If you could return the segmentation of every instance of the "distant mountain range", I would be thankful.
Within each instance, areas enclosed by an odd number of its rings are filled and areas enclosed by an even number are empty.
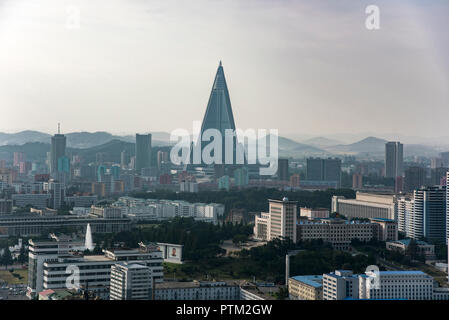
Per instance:
[[[337,140],[321,136],[307,139],[300,142],[284,137],[278,136],[279,156],[284,157],[301,158],[311,156],[356,155],[363,155],[368,157],[379,158],[383,157],[386,140],[371,136],[350,144],[343,144]],[[67,138],[67,148],[88,158],[95,157],[96,152],[105,152],[113,160],[119,159],[121,151],[126,150],[133,154],[135,138],[133,135],[114,135],[107,132],[76,132],[65,134]],[[16,133],[0,133],[0,158],[11,159],[13,152],[18,151],[25,152],[29,160],[45,157],[46,152],[50,150],[51,135],[36,131],[23,131]],[[404,144],[404,156],[437,156],[441,150],[437,150],[431,146],[416,144]],[[152,137],[152,146],[157,147],[170,147],[170,134],[165,132],[153,132]]]
[[[76,132],[64,134],[67,138],[67,147],[81,149],[88,148],[107,143],[113,140],[119,140],[134,143],[135,141],[135,136],[129,135],[117,136],[119,135],[113,135],[107,132],[103,132]],[[36,131],[23,131],[16,133],[0,133],[0,146],[9,145],[21,145],[32,142],[51,143],[51,135]],[[156,146],[160,146],[169,144],[170,134],[163,132],[152,133],[152,145]]]

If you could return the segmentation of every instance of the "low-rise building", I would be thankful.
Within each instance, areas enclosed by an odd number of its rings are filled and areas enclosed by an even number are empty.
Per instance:
[[[395,222],[383,220],[380,222],[373,220],[369,222],[352,221],[336,218],[330,218],[328,219],[320,219],[312,221],[307,221],[300,220],[297,224],[297,237],[298,241],[307,241],[321,239],[325,242],[330,243],[335,249],[345,250],[349,248],[352,240],[357,239],[363,242],[367,242],[373,239],[378,240],[397,240],[397,230]]]
[[[301,207],[300,210],[300,217],[306,217],[310,219],[325,218],[329,218],[329,209],[323,208],[311,208]]]
[[[352,218],[381,218],[395,220],[396,218],[396,199],[395,195],[389,194],[381,194],[357,192],[356,195],[356,199],[347,199],[342,196],[332,196],[332,212],[336,212],[344,216],[349,219]]]
[[[435,246],[431,244],[429,244],[423,241],[419,240],[405,239],[401,239],[403,240],[392,241],[386,242],[386,249],[389,250],[395,250],[404,254],[406,253],[409,247],[411,242],[414,241],[416,245],[417,253],[424,256],[427,260],[431,260],[435,258]]]
[[[240,288],[237,282],[231,281],[194,281],[190,282],[170,281],[166,281],[162,283],[156,283],[155,288],[155,300],[240,300]]]
[[[304,276],[298,276],[290,277],[288,281],[288,285],[289,297],[292,300],[323,300],[323,277],[320,275],[306,275]]]
[[[371,271],[370,271],[365,274],[359,276],[359,299],[385,299],[428,300],[432,300],[434,291],[434,281],[432,277],[421,271],[379,271],[377,274]]]

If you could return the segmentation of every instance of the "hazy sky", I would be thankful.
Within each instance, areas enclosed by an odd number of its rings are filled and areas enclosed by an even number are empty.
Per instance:
[[[236,125],[240,128],[277,128],[281,134],[309,134],[324,135],[328,133],[383,132],[420,136],[441,136],[449,133],[449,0],[398,1],[236,0],[159,0],[0,0],[0,132],[13,132],[26,129],[54,132],[59,121],[64,132],[79,131],[107,131],[115,133],[128,133],[152,131],[170,131],[176,128],[191,129],[193,120],[202,120],[218,63],[222,59],[230,93]],[[380,30],[368,30],[365,26],[365,7],[371,3],[380,7]]]

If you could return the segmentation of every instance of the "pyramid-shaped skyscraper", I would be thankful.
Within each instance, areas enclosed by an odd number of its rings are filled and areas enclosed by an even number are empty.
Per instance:
[[[201,138],[207,129],[216,129],[222,134],[222,163],[225,164],[225,144],[226,130],[230,129],[234,131],[236,130],[229,93],[221,61],[220,61],[211,92],[204,117],[202,122],[201,131]],[[201,145],[201,154],[205,146],[211,143],[208,141],[197,141],[196,143]],[[233,142],[233,161],[235,164],[236,152],[236,140],[234,137]]]
[[[201,134],[203,134],[205,130],[212,128],[219,130],[224,138],[225,134],[225,130],[230,129],[235,130],[235,124],[228,90],[223,68],[221,61],[220,62],[215,78],[205,114],[203,120],[201,130]]]

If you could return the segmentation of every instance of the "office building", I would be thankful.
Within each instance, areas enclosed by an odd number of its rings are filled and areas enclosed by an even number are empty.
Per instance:
[[[12,212],[13,201],[12,200],[4,199],[0,199],[0,215],[2,215],[11,214]]]
[[[357,239],[363,242],[367,242],[371,240],[379,240],[383,241],[390,240],[398,240],[397,224],[392,220],[376,219],[372,219],[368,222],[349,221],[341,219],[320,219],[316,221],[308,221],[300,220],[297,225],[297,242],[316,240],[320,239],[327,243],[331,244],[335,249],[342,250],[347,250],[350,246],[352,240]]]
[[[121,162],[120,160],[120,165],[122,169],[126,169],[128,167],[129,161],[129,155],[124,149],[121,153],[121,158],[120,156]]]
[[[332,213],[336,212],[344,216],[349,219],[354,218],[381,218],[395,220],[396,204],[395,206],[396,199],[395,195],[356,192],[356,199],[347,199],[342,196],[332,196]]]
[[[449,172],[447,172],[446,181],[446,238],[446,244],[448,244],[449,240]],[[449,268],[449,262],[448,264],[448,270]]]
[[[323,300],[342,300],[350,298],[354,299],[358,299],[359,295],[359,283],[358,276],[353,274],[353,272],[348,270],[337,270],[334,272],[323,274]]]
[[[103,250],[103,255],[84,255],[80,253],[84,247],[82,243],[72,241],[70,238],[54,239],[52,241],[29,241],[29,266],[28,296],[32,297],[43,290],[65,288],[68,275],[67,270],[75,267],[79,269],[79,284],[87,287],[103,299],[109,299],[111,272],[111,267],[118,263],[127,263],[131,265],[136,263],[147,267],[156,283],[163,281],[163,275],[162,254],[158,249],[142,248],[135,249],[121,248]]]
[[[278,168],[277,175],[279,180],[284,181],[289,181],[289,163],[288,159],[281,158],[279,159],[278,160]]]
[[[398,210],[398,225],[399,231],[404,232],[407,237],[418,240],[424,237],[430,240],[442,241],[446,241],[446,218],[446,199],[447,195],[446,186],[435,186],[433,187],[422,187],[415,190],[412,196],[403,196],[399,197],[397,206]]]
[[[432,168],[431,170],[430,185],[443,185],[444,180],[445,181],[444,177],[445,178],[449,169],[444,167],[438,167],[436,168]]]
[[[298,174],[294,174],[290,176],[290,187],[295,188],[299,188],[300,186],[300,175]]]
[[[306,217],[310,219],[325,218],[329,218],[329,210],[325,208],[311,208],[301,207],[300,210],[300,217]]]
[[[139,134],[136,134],[136,140],[135,153],[136,157],[135,162],[135,169],[138,174],[140,174],[142,169],[151,167],[151,161],[152,139],[152,135],[150,134],[143,135]]]
[[[444,152],[440,153],[440,156],[442,160],[442,166],[445,167],[449,167],[449,152]]]
[[[120,218],[122,217],[122,212],[120,208],[118,207],[98,207],[93,205],[92,207],[91,205],[91,214],[95,216],[107,219],[111,219]]]
[[[385,145],[385,176],[388,178],[395,178],[399,176],[402,176],[403,172],[403,145],[399,142],[387,142]]]
[[[21,162],[25,162],[26,156],[25,158],[25,153],[21,152],[14,152],[13,155],[13,166],[18,168]]]
[[[425,186],[426,182],[426,174],[425,169],[421,167],[413,166],[414,167],[410,167],[405,170],[404,185],[404,190],[408,192],[412,192],[414,190],[423,186]]]
[[[50,161],[50,175],[55,178],[57,177],[58,167],[58,159],[66,155],[66,137],[62,134],[60,133],[59,124],[58,125],[58,134],[56,134],[51,138]]]
[[[405,300],[432,300],[434,291],[434,280],[432,277],[421,271],[381,271],[377,274],[371,271],[370,271],[365,274],[359,276],[359,299],[379,299],[394,300],[398,299]],[[377,284],[373,286],[374,277]]]
[[[297,242],[297,232],[296,228],[297,220],[297,201],[290,201],[285,197],[281,200],[273,200],[269,199],[269,213],[263,213],[262,211],[261,215],[256,215],[255,220],[254,233],[254,237],[259,240],[270,241],[275,238],[288,238],[294,242]]]
[[[240,300],[240,288],[237,282],[231,281],[196,281],[188,282],[169,281],[155,284],[155,300]]]
[[[96,204],[98,198],[96,195],[82,196],[75,195],[73,196],[66,196],[65,199],[66,205],[70,206],[71,207],[88,207],[90,208],[91,206]]]
[[[50,202],[51,195],[46,193],[42,194],[33,194],[29,193],[31,194],[13,194],[11,197],[14,206],[24,208],[28,206],[39,208],[45,208],[49,206]]]
[[[65,187],[63,183],[56,181],[50,181],[48,185],[49,191],[50,196],[49,207],[53,209],[60,209],[65,203]]]
[[[46,232],[60,228],[73,228],[77,230],[85,230],[89,222],[92,228],[92,232],[107,233],[126,231],[130,230],[132,226],[132,221],[128,218],[107,219],[101,218],[96,218],[91,216],[85,217],[81,217],[70,215],[41,216],[37,213],[24,213],[20,214],[8,215],[0,216],[0,236],[38,236],[45,232]]]
[[[419,240],[414,240],[416,247],[417,253],[424,256],[426,260],[431,260],[435,259],[435,245],[426,243],[426,242]],[[386,249],[392,251],[396,251],[401,253],[406,254],[409,247],[412,241],[411,239],[400,239],[402,240],[390,241],[386,242]]]
[[[303,276],[298,276],[290,277],[288,281],[288,286],[289,296],[290,300],[323,300],[323,277],[320,275],[307,275]]]
[[[111,266],[110,287],[110,300],[148,300],[152,299],[152,278],[151,269],[147,266],[136,263],[119,262]]]
[[[316,158],[307,158],[307,164],[306,173],[308,184],[313,184],[312,181],[323,182],[331,182],[335,183],[336,187],[340,187],[341,183],[341,160],[336,158],[334,159],[330,158],[326,159]]]
[[[248,168],[244,166],[235,169],[234,174],[234,182],[235,186],[240,187],[242,187],[248,185],[249,181],[249,177]]]
[[[158,169],[160,170],[162,169],[164,164],[168,164],[170,162],[169,159],[169,153],[165,151],[158,151],[157,154],[157,161]]]
[[[361,189],[363,187],[363,183],[362,178],[363,178],[362,174],[358,173],[354,173],[352,177],[352,188],[355,189]]]

